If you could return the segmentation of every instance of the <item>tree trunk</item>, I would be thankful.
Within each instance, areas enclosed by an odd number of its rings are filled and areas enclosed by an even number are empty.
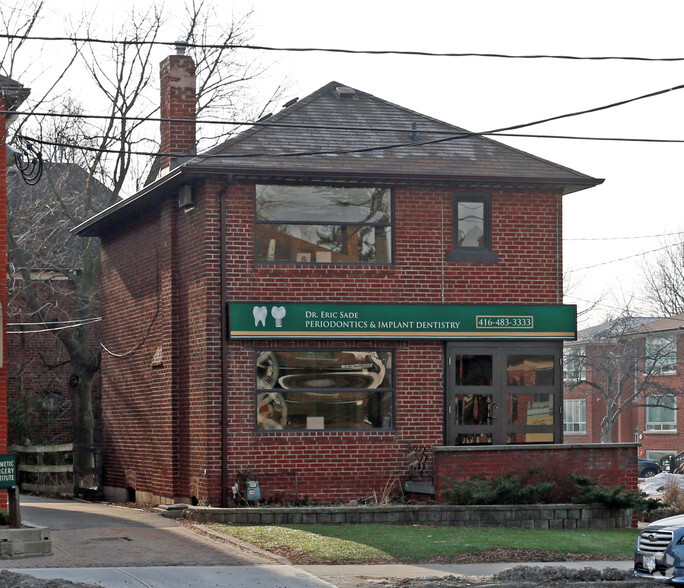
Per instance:
[[[613,432],[614,422],[606,420],[601,423],[601,443],[613,443]]]
[[[69,385],[71,390],[74,455],[74,482],[76,487],[87,488],[98,487],[98,482],[95,468],[94,419],[92,397],[94,372],[89,369],[73,369],[78,366],[76,361],[72,358],[72,371],[69,380]]]

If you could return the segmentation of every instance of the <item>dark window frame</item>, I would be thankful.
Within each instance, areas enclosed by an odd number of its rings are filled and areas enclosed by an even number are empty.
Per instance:
[[[362,434],[396,433],[397,427],[396,402],[397,398],[396,387],[396,349],[385,347],[374,347],[370,348],[358,347],[286,347],[274,346],[254,348],[253,396],[254,400],[253,410],[254,432],[259,435],[268,434],[312,434],[350,432]],[[358,428],[334,428],[312,429],[301,428],[285,429],[267,429],[258,427],[257,416],[259,394],[271,390],[281,390],[277,388],[258,388],[258,378],[257,357],[264,352],[289,352],[316,353],[373,352],[386,353],[390,354],[392,368],[391,372],[390,387],[367,388],[377,394],[391,393],[391,419],[390,426],[386,428],[381,427],[364,429]],[[307,388],[305,389],[288,389],[289,393],[323,392],[327,391],[344,392],[357,392],[362,389],[354,388],[332,388],[322,389]]]
[[[395,256],[396,252],[395,239],[396,218],[395,209],[395,192],[394,187],[387,185],[339,185],[317,184],[296,184],[257,182],[254,186],[254,218],[253,247],[254,263],[262,265],[300,265],[324,267],[332,265],[367,266],[395,266]],[[389,227],[390,237],[390,261],[375,262],[357,261],[317,261],[313,259],[309,261],[266,259],[257,258],[256,254],[258,246],[257,229],[258,225],[291,225],[365,227]],[[327,187],[339,189],[349,188],[366,189],[370,190],[380,188],[389,191],[391,214],[391,222],[328,222],[324,220],[318,221],[302,221],[296,222],[292,221],[262,220],[258,219],[257,202],[257,192],[258,186],[314,187]]]
[[[446,261],[453,262],[498,263],[498,254],[492,251],[492,219],[491,196],[490,192],[471,190],[457,192],[452,195],[452,250],[446,253]],[[464,247],[458,245],[459,226],[458,211],[458,205],[462,202],[482,203],[484,212],[483,225],[483,247]]]

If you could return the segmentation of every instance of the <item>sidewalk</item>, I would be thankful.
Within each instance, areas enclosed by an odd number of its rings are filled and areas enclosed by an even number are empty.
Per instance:
[[[11,570],[44,579],[63,579],[111,588],[130,588],[134,587],[159,588],[252,588],[256,586],[287,588],[322,588],[376,585],[378,580],[454,576],[491,576],[518,565],[541,566],[560,566],[579,569],[589,567],[597,569],[614,568],[629,570],[632,564],[628,561],[600,561],[602,562],[516,563],[474,564],[450,565],[446,564],[388,565],[325,565],[295,566],[283,564],[258,564],[247,566],[166,566],[140,567],[70,568],[28,568]]]

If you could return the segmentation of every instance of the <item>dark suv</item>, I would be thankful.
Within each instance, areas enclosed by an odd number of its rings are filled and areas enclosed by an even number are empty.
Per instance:
[[[662,472],[662,469],[658,462],[653,460],[638,458],[638,477],[643,478],[652,477]]]
[[[634,560],[634,572],[637,577],[654,579],[674,584],[684,584],[684,515],[678,515],[656,521],[648,525],[639,535]]]

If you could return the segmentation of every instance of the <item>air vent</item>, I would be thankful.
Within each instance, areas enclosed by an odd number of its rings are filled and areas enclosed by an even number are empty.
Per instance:
[[[356,91],[352,88],[344,86],[338,86],[335,90],[337,94],[340,98],[351,98],[356,96]]]
[[[293,105],[298,102],[299,98],[297,97],[290,100],[283,104],[283,109],[287,108]]]

